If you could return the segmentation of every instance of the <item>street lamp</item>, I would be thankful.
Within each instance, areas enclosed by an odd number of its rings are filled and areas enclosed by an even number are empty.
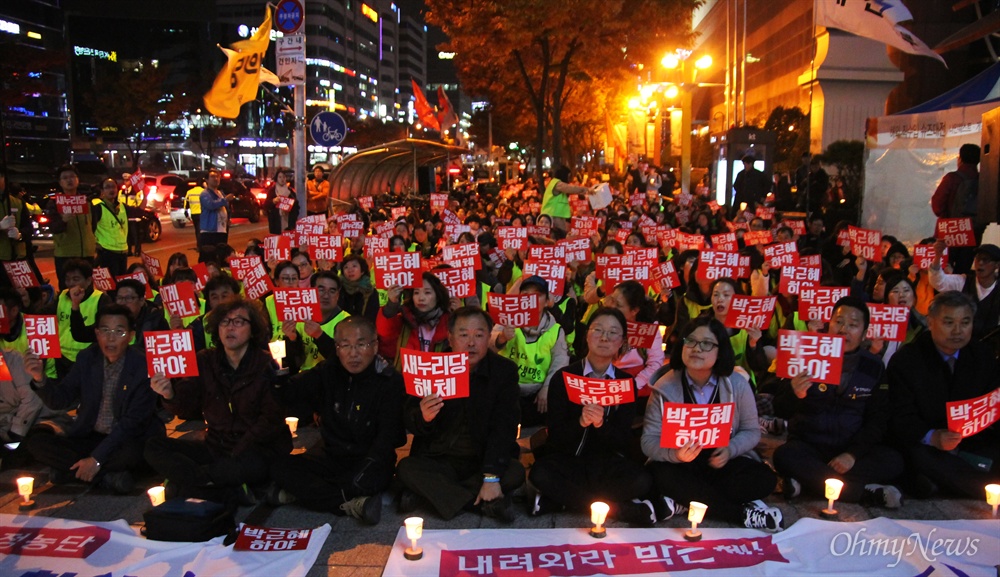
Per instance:
[[[695,87],[714,85],[697,82],[698,71],[711,68],[713,60],[709,54],[702,55],[693,60],[691,51],[678,50],[665,54],[660,63],[664,68],[673,72],[669,76],[669,82],[659,83],[665,85],[664,96],[670,99],[680,98],[681,120],[681,184],[682,192],[691,193],[692,115],[692,92]]]

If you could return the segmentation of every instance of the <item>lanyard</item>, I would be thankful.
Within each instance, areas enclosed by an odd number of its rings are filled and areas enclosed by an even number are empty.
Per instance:
[[[681,380],[685,404],[698,404],[695,399],[694,395],[686,375],[686,371],[681,371]],[[711,399],[710,399],[708,404],[715,404],[719,403],[720,390],[720,386],[717,378],[717,382]]]

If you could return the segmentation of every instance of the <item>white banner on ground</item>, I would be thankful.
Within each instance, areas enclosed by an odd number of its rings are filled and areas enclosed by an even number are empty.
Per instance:
[[[16,516],[4,514],[0,516],[0,575],[15,577],[30,575],[75,575],[79,577],[95,577],[99,575],[121,575],[206,577],[222,575],[305,576],[314,563],[331,529],[327,524],[311,530],[308,546],[301,550],[234,551],[234,546],[223,546],[221,537],[202,543],[178,543],[148,540],[140,536],[123,520],[105,523],[86,523],[36,516]]]
[[[606,539],[591,539],[586,529],[541,529],[425,531],[417,544],[423,549],[423,558],[414,562],[404,559],[403,550],[410,545],[404,529],[400,529],[383,575],[401,576],[452,577],[487,575],[535,575],[562,576],[671,574],[683,571],[683,575],[798,576],[809,574],[831,576],[866,575],[892,576],[937,575],[995,575],[1000,547],[1000,525],[995,521],[943,521],[921,522],[880,518],[851,524],[803,518],[783,532],[771,536],[755,530],[703,528],[703,540],[694,543],[683,540],[684,529],[608,529]]]

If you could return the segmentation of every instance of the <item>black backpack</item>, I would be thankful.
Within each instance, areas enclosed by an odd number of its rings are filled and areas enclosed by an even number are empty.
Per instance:
[[[978,197],[978,175],[971,177],[967,176],[961,172],[956,172],[962,180],[952,199],[949,209],[949,217],[954,218],[975,216],[977,211]]]

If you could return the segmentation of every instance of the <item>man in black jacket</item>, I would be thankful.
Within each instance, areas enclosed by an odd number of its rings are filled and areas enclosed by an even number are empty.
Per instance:
[[[383,359],[377,356],[378,343],[375,324],[362,316],[348,317],[336,325],[334,336],[336,356],[323,361],[315,368],[298,375],[281,389],[281,395],[288,405],[303,403],[319,413],[323,447],[298,455],[280,457],[272,463],[271,474],[281,491],[276,495],[278,503],[289,502],[291,497],[310,509],[351,515],[367,524],[377,524],[381,513],[381,492],[385,490],[392,479],[396,458],[395,448],[406,444],[402,416],[404,389],[402,377]]]
[[[928,497],[938,488],[973,498],[981,498],[985,484],[1000,482],[1000,427],[995,425],[963,440],[960,433],[948,430],[946,403],[977,398],[996,390],[1000,364],[986,345],[971,341],[976,306],[970,297],[957,291],[946,291],[936,296],[929,307],[929,329],[894,354],[888,366],[891,412],[891,429],[907,461],[915,496]]]
[[[524,469],[518,460],[517,429],[520,416],[517,365],[487,349],[492,322],[489,316],[479,308],[467,306],[456,310],[449,316],[449,341],[454,352],[469,353],[470,377],[470,397],[446,400],[434,394],[421,398],[408,398],[404,408],[404,425],[414,435],[410,455],[398,463],[398,476],[406,488],[400,502],[401,513],[415,509],[417,498],[423,498],[447,521],[464,509],[478,506],[482,514],[507,522],[514,520],[510,494],[524,483]]]

